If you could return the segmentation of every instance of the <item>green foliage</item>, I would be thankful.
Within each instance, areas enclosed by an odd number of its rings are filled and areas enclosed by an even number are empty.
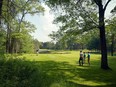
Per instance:
[[[54,49],[54,43],[52,42],[42,42],[40,48],[45,49]]]
[[[34,46],[34,51],[35,53],[37,49],[38,50],[41,46],[42,44],[36,39],[33,40]]]
[[[13,59],[12,58],[8,59],[0,60],[0,87],[33,87],[30,85],[34,84],[32,82],[32,77],[34,73],[36,70],[36,68],[32,67],[34,65],[30,62],[28,62],[23,59]]]
[[[0,28],[0,54],[1,52],[4,53],[5,51],[5,39],[6,39],[5,35],[6,35],[4,30]]]
[[[27,35],[20,40],[21,44],[21,46],[19,47],[21,47],[19,51],[20,53],[24,52],[25,53],[33,53],[34,52],[34,48],[33,37],[32,39],[31,35],[29,35],[25,34]]]
[[[53,11],[57,13],[56,15],[56,19],[54,21],[55,24],[59,24],[60,28],[60,30],[55,33],[52,33],[51,36],[54,36],[54,38],[51,38],[57,40],[58,43],[60,43],[59,48],[62,43],[65,43],[67,44],[71,42],[72,42],[71,46],[72,44],[72,47],[76,40],[77,44],[81,44],[80,45],[85,47],[85,46],[90,49],[101,49],[99,48],[103,46],[99,46],[100,44],[99,39],[101,39],[97,36],[99,36],[98,31],[96,35],[96,32],[92,33],[91,31],[97,31],[97,30],[99,23],[99,19],[97,15],[98,13],[97,6],[99,2],[98,0],[90,0],[86,1],[80,0],[72,0],[68,1],[68,3],[64,1],[60,0],[52,1],[54,0],[48,0],[48,2],[47,3],[50,8],[54,9]],[[111,37],[111,33],[115,33],[115,22],[113,23],[114,22],[108,24],[110,24],[111,25],[110,30],[111,31],[106,34],[108,34],[107,38]],[[67,40],[73,37],[71,36],[75,36],[75,41],[72,40],[69,41]],[[104,2],[104,6],[106,4],[103,0],[99,0],[102,2],[102,1]],[[110,19],[112,20],[112,21],[116,19],[114,18]],[[57,38],[59,38],[58,35],[60,36],[60,39]],[[56,39],[55,38],[56,35],[57,36]],[[61,44],[60,42],[61,40],[62,42]],[[66,46],[70,48],[70,46]],[[60,34],[61,32],[62,34],[62,35]],[[111,40],[111,38],[110,39],[107,40]],[[106,42],[109,43],[109,41]],[[89,34],[91,35],[86,35]],[[111,48],[110,46],[109,48]],[[61,2],[63,3],[60,3]],[[115,8],[114,9],[115,11]],[[111,41],[110,42],[111,44]]]
[[[112,52],[111,53],[112,57],[116,49],[116,44],[115,46],[116,40],[116,29],[115,31],[116,27],[116,24],[115,26],[116,22],[116,17],[112,17],[111,19],[107,20],[107,24],[108,23],[106,27],[106,34],[107,42],[108,50]]]
[[[92,30],[88,32],[87,32],[84,37],[85,38],[85,42],[87,49],[92,50],[100,50],[100,43],[99,34],[98,30]]]
[[[56,40],[57,44],[63,45],[62,46],[65,48],[71,49],[78,48],[79,48],[79,47],[83,49],[87,44],[88,43],[88,39],[92,37],[90,37],[86,38],[87,35],[85,34],[92,30],[96,29],[98,26],[98,19],[96,7],[97,5],[90,0],[89,1],[73,0],[66,1],[58,0],[54,1],[52,0],[48,0],[48,6],[51,6],[49,7],[56,10],[52,10],[57,13],[56,15],[56,19],[54,21],[55,24],[59,24],[60,28],[55,34],[54,32],[50,35],[52,36],[51,38]],[[63,3],[58,3],[61,2]],[[59,45],[57,46],[60,47]],[[54,39],[53,37],[54,35]]]
[[[87,43],[87,47],[89,50],[93,50],[91,49],[96,50],[100,50],[100,43],[99,38],[93,37],[95,38],[91,38],[91,40]]]
[[[9,0],[7,1],[3,0],[2,13],[2,25],[1,25],[3,29],[6,29],[5,33],[6,37],[4,47],[5,47],[6,45],[6,49],[4,48],[4,51],[5,49],[7,53],[11,53],[24,52],[24,51],[27,52],[34,52],[33,41],[32,36],[30,34],[35,31],[36,28],[35,25],[34,25],[29,22],[25,20],[25,17],[28,13],[29,15],[40,14],[38,15],[43,14],[44,10],[44,9],[39,0],[33,0],[35,1],[31,0]]]

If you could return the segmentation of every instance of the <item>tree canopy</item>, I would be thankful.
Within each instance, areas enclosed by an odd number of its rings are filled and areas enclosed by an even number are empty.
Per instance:
[[[3,29],[5,33],[4,34],[3,36],[6,36],[5,42],[2,43],[4,44],[6,49],[5,51],[8,53],[26,52],[27,52],[35,50],[32,48],[34,48],[33,37],[29,34],[33,32],[34,32],[36,28],[35,25],[34,25],[29,22],[25,20],[25,16],[28,14],[32,15],[37,14],[42,15],[44,11],[44,7],[42,7],[41,2],[38,0],[9,0],[5,1],[7,0],[4,0],[0,1],[0,15],[1,27],[0,29]],[[27,49],[28,47],[28,51]],[[29,49],[30,47],[30,51]]]
[[[101,68],[104,69],[109,69],[107,59],[107,48],[106,43],[105,26],[105,11],[107,7],[111,0],[85,0],[87,1],[81,0],[54,0],[56,1],[52,0],[47,0],[46,2],[50,8],[54,11],[55,11],[57,17],[56,18],[55,23],[62,23],[59,25],[61,25],[60,29],[64,31],[66,35],[70,34],[73,35],[82,34],[87,32],[91,30],[92,29],[99,29],[100,35],[99,33],[100,37],[100,41],[101,53]],[[114,9],[113,8],[112,12],[115,12],[115,6]]]

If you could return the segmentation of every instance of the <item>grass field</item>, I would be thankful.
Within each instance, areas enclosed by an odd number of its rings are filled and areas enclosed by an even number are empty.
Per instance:
[[[100,69],[100,55],[98,54],[91,54],[91,63],[90,67],[87,63],[87,62],[83,65],[85,66],[79,66],[78,62],[79,58],[79,52],[77,51],[71,51],[67,52],[60,53],[42,54],[37,54],[39,55],[33,54],[25,54],[17,57],[24,58],[25,58],[26,62],[30,63],[31,65],[31,67],[36,67],[36,73],[35,71],[31,77],[31,83],[33,83],[33,86],[21,86],[24,87],[93,87],[91,86],[100,87],[116,87],[116,56],[112,57],[108,56],[109,64],[110,68],[112,68],[112,70],[108,70],[108,71]]]

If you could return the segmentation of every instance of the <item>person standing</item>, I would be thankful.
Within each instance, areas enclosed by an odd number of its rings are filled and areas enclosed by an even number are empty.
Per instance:
[[[37,57],[39,52],[37,49],[36,52]]]
[[[88,52],[88,57],[87,55],[88,61],[89,66],[90,64],[90,52]]]
[[[83,58],[83,63],[85,63],[86,55],[86,53],[84,51]]]
[[[80,53],[79,63],[80,67],[82,65],[83,67],[83,52],[81,50]]]

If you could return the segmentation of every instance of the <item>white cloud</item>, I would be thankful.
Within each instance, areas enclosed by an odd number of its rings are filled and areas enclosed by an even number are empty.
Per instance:
[[[43,6],[44,6],[46,11],[45,12],[44,16],[43,17],[44,22],[43,23],[43,28],[46,33],[52,33],[50,32],[54,30],[55,32],[57,29],[56,25],[55,25],[52,23],[54,19],[54,15],[52,14],[50,14],[49,10],[50,12],[50,8],[48,8],[44,3]]]
[[[49,41],[51,41],[50,37],[47,36],[53,31],[57,31],[58,29],[55,24],[52,23],[54,19],[54,15],[52,14],[50,14],[49,10],[50,12],[50,8],[48,8],[45,4],[41,4],[44,6],[45,10],[43,17],[42,15],[40,16],[36,15],[32,16],[29,15],[25,18],[34,24],[36,26],[37,30],[36,29],[35,33],[32,34],[32,36],[40,41],[44,42]]]

